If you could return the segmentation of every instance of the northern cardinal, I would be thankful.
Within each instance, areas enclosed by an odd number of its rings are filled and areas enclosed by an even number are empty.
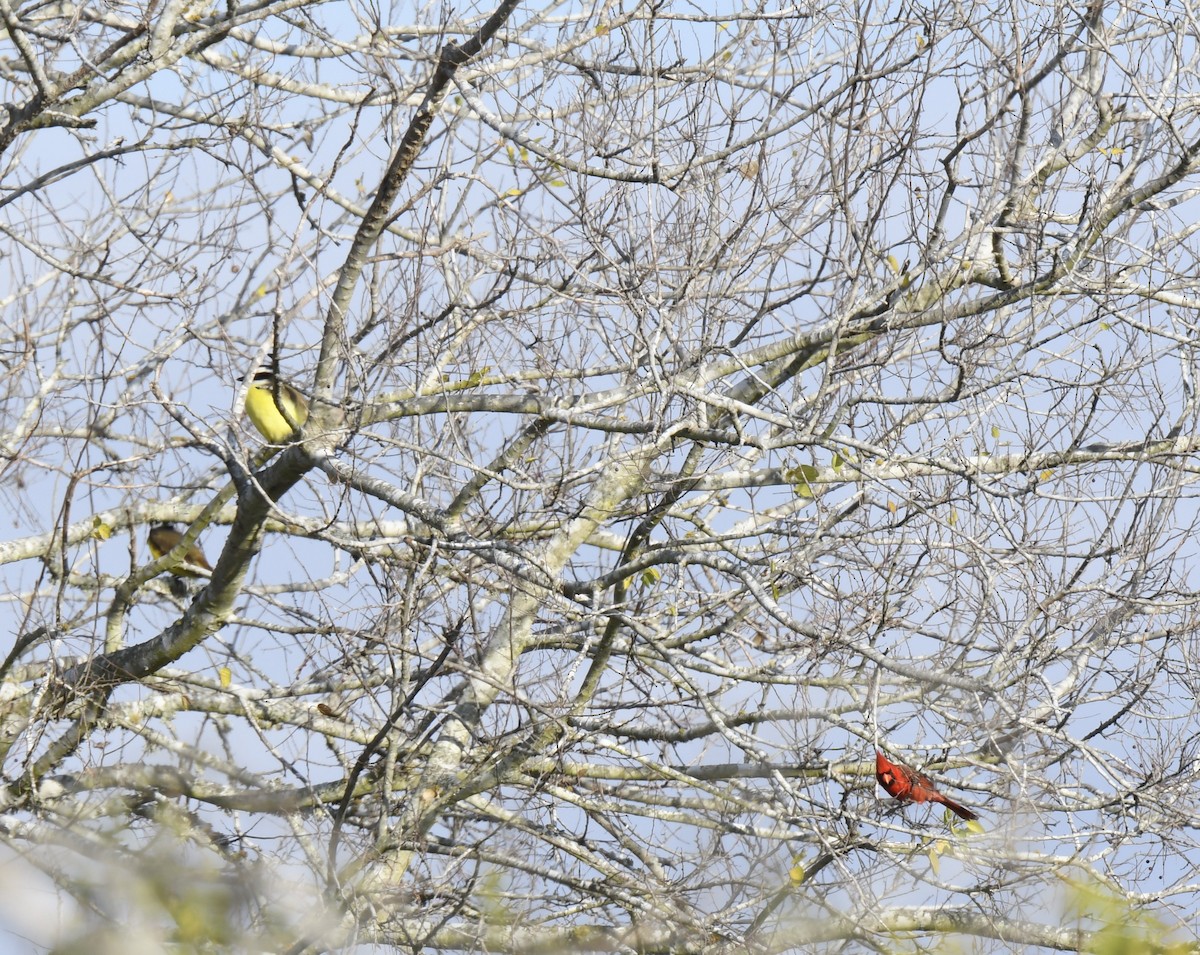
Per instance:
[[[977,814],[939,792],[932,781],[926,776],[905,765],[891,761],[878,749],[876,755],[876,777],[879,784],[892,796],[901,801],[910,801],[918,803],[931,802],[942,804],[963,819],[969,821],[977,819]]]

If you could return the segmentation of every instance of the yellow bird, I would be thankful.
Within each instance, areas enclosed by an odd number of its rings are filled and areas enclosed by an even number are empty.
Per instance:
[[[245,409],[252,422],[265,439],[272,444],[283,444],[289,441],[297,429],[307,421],[309,413],[308,401],[299,391],[283,380],[278,378],[273,370],[261,368],[255,372],[246,398]]]
[[[186,552],[181,562],[170,568],[170,573],[180,577],[207,577],[211,575],[212,569],[197,542],[193,543]],[[171,523],[164,523],[154,527],[149,531],[148,544],[152,556],[157,559],[170,551],[179,544],[183,536]]]

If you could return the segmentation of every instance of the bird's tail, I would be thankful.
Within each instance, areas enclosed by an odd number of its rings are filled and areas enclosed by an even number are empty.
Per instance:
[[[978,815],[973,811],[951,799],[939,793],[938,800],[949,809],[963,819],[967,821],[972,821],[977,819]]]

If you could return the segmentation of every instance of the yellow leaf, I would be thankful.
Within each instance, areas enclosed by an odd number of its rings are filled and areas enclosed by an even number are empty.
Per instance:
[[[523,190],[518,187],[513,187],[506,191],[504,195],[508,197],[512,197],[519,196],[523,194]]]
[[[928,40],[923,36],[918,36],[916,40],[916,44],[919,51],[924,48]]]
[[[900,263],[894,255],[889,254],[886,258],[887,265],[894,274],[899,274],[900,270]]]
[[[948,518],[948,522],[951,527],[956,526],[958,518],[956,510],[952,508],[950,511]]]
[[[641,575],[641,581],[644,587],[653,587],[661,578],[661,573],[655,568],[651,567],[643,571]]]
[[[268,287],[266,283],[263,283],[255,290],[254,295],[257,298],[261,298],[268,294]]]
[[[932,870],[935,876],[940,875],[940,855],[936,846],[931,846],[928,852],[928,856]]]
[[[991,434],[994,439],[999,439],[1001,432],[998,426],[993,425],[991,428]]]
[[[100,540],[106,540],[110,538],[112,534],[112,528],[98,517],[93,518],[91,537]]]
[[[1039,479],[1043,481],[1049,480],[1053,474],[1053,469],[1046,469],[1039,473]]]
[[[232,681],[232,671],[227,667],[222,667],[218,670],[220,686],[223,688],[229,688]]]
[[[895,502],[890,499],[887,504],[888,509],[890,513],[895,514],[897,510],[897,506]]]

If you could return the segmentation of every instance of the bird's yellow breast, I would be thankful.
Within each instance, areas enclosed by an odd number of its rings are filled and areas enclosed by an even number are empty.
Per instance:
[[[257,429],[270,443],[279,444],[287,442],[294,432],[294,428],[280,411],[269,383],[256,383],[248,391],[246,399],[246,412]],[[288,408],[289,414],[297,426],[302,425],[307,417],[307,409],[301,407],[296,403],[292,403]],[[289,397],[284,386],[280,386],[280,401],[288,402]]]

